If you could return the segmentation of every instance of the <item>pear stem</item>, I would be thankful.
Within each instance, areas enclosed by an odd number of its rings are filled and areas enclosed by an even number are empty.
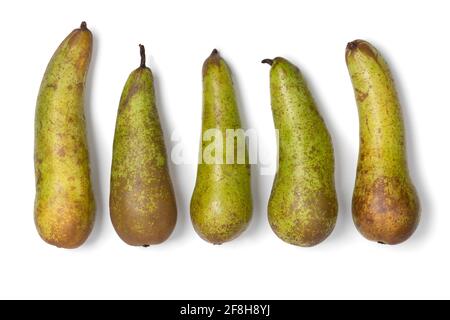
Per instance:
[[[146,66],[146,58],[145,49],[144,45],[140,44],[139,45],[140,49],[140,53],[141,59],[140,66],[141,68],[145,68]]]
[[[269,64],[271,67],[273,63],[273,60],[271,59],[265,59],[260,62],[264,64]]]

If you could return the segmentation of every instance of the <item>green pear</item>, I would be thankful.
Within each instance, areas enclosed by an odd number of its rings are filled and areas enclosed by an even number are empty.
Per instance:
[[[238,147],[237,139],[233,139],[233,148],[226,148],[227,130],[241,130],[241,124],[230,69],[215,49],[203,65],[203,114],[201,151],[202,155],[198,167],[197,178],[194,191],[192,196],[190,209],[193,225],[197,233],[205,240],[214,244],[221,244],[237,237],[247,228],[252,214],[252,200],[250,182],[250,168],[245,150],[244,161],[237,161]],[[216,161],[211,161],[203,157],[203,152],[207,153],[212,142],[204,139],[209,132],[216,133],[214,143],[224,147],[210,151]]]
[[[113,157],[111,173],[110,214],[113,225],[120,238],[129,245],[138,246],[147,246],[162,243],[169,237],[175,227],[177,216],[176,201],[169,172],[163,134],[156,105],[152,71],[145,64],[145,49],[141,44],[141,66],[131,73],[126,83],[121,97],[117,116],[113,150]]]
[[[76,29],[63,41],[54,54],[48,66],[42,81],[37,101],[35,121],[35,171],[36,179],[35,222],[39,233],[43,240],[58,247],[67,248],[76,248],[83,244],[91,232],[93,226],[95,213],[95,203],[91,185],[86,128],[84,110],[84,95],[86,78],[90,62],[92,50],[92,35],[83,21],[80,28]]]
[[[348,44],[346,51],[346,61],[353,86],[359,114],[360,132],[360,146],[357,172],[352,204],[353,217],[356,227],[367,239],[385,244],[398,244],[408,239],[414,232],[419,222],[420,210],[418,197],[414,186],[411,181],[408,169],[406,156],[404,126],[399,102],[390,71],[384,59],[372,45],[362,40],[357,40]]]
[[[272,60],[268,59],[262,61],[271,65],[270,78],[271,103],[275,127],[278,133],[279,145],[279,164],[268,206],[268,216],[271,227],[278,237],[288,243],[299,246],[308,247],[316,245],[328,237],[334,228],[336,222],[338,209],[334,178],[334,159],[332,142],[325,124],[317,109],[314,101],[300,70],[286,59],[278,57]]]

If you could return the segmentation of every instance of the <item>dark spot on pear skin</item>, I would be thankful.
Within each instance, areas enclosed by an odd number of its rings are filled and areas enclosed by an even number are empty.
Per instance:
[[[59,157],[65,157],[66,155],[65,149],[66,148],[63,147],[59,148],[57,153]]]
[[[355,89],[357,90],[355,90],[357,94],[356,93],[356,97],[359,102],[363,102],[368,96],[368,93],[367,92],[363,92],[359,90]]]
[[[121,105],[121,108],[124,108],[128,106],[130,101],[136,94],[141,89],[139,84],[137,83],[133,85],[132,86],[129,90],[126,96]]]

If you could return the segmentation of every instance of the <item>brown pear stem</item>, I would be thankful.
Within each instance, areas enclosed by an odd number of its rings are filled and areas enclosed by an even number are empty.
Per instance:
[[[271,67],[273,63],[273,60],[271,59],[265,59],[260,62],[264,64],[269,64]]]
[[[140,44],[139,47],[140,47],[140,51],[141,61],[140,66],[141,68],[145,68],[146,66],[146,56],[145,49],[144,45]]]

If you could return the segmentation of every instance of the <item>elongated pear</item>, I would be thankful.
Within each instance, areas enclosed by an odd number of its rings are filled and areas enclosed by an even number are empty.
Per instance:
[[[35,222],[39,233],[43,240],[58,247],[67,248],[75,248],[84,243],[90,233],[93,226],[95,211],[94,197],[91,186],[86,129],[84,111],[84,99],[85,83],[92,52],[92,35],[83,21],[80,28],[73,31],[61,44],[50,61],[42,81],[37,101],[35,121],[35,171],[36,179]]]
[[[271,227],[278,237],[288,243],[299,246],[308,247],[316,245],[328,237],[334,228],[336,222],[338,207],[334,179],[334,159],[332,142],[325,124],[316,106],[300,70],[286,59],[278,57],[273,60],[267,59],[262,61],[271,65],[270,78],[271,103],[275,127],[279,136],[279,166],[274,182],[268,206],[268,216]]]
[[[243,138],[240,119],[231,74],[226,63],[215,49],[203,65],[203,115],[201,153],[201,160],[198,166],[197,179],[191,202],[191,217],[196,232],[205,240],[214,244],[220,244],[232,240],[242,233],[248,225],[252,214],[252,202],[250,182],[250,168],[244,142],[239,144],[237,140]],[[237,135],[228,140],[233,142],[232,147],[227,147],[227,140],[233,132]],[[239,161],[239,153],[245,155]]]
[[[352,204],[353,218],[357,228],[367,239],[385,244],[398,244],[408,239],[413,233],[418,225],[420,208],[415,188],[411,181],[408,169],[406,156],[404,127],[400,106],[392,77],[386,62],[376,49],[366,41],[357,40],[348,44],[346,51],[346,60],[353,86],[359,114],[360,130],[360,146],[357,172]]]
[[[146,246],[163,243],[169,237],[175,227],[177,216],[176,201],[169,172],[163,133],[160,123],[155,97],[152,72],[145,64],[145,49],[141,44],[141,66],[131,73],[125,85],[121,98],[117,116],[113,148],[113,157],[111,174],[110,207],[111,220],[117,233],[123,241],[132,246]]]

